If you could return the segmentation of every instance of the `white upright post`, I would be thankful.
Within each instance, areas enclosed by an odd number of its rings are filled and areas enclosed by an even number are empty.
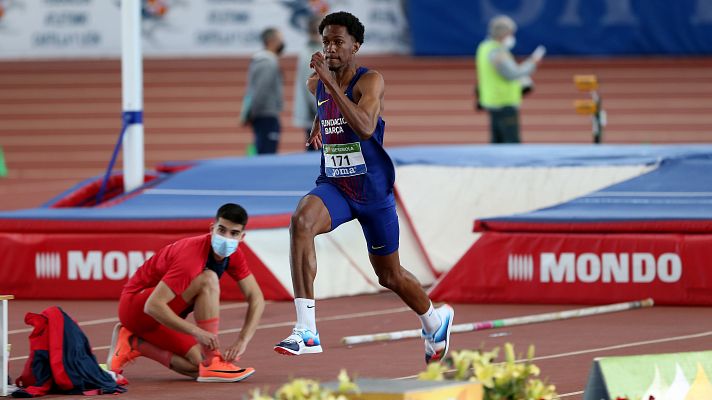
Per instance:
[[[8,300],[12,298],[12,296],[0,296],[0,350],[1,354],[0,373],[0,396],[8,396],[9,394],[8,386],[9,358],[8,331]]]
[[[121,0],[122,20],[122,83],[123,115],[124,123],[128,124],[123,140],[123,155],[124,191],[128,192],[137,188],[144,183],[144,150],[143,105],[142,88],[143,90],[142,67],[141,28],[141,0]]]

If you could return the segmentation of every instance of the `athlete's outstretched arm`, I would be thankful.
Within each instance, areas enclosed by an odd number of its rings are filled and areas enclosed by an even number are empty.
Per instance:
[[[237,339],[232,345],[225,350],[223,356],[226,361],[231,361],[240,356],[244,353],[257,328],[260,319],[265,307],[263,294],[256,280],[253,275],[248,275],[245,279],[238,281],[238,285],[245,298],[248,305],[244,323]]]
[[[343,92],[328,69],[324,56],[320,51],[312,55],[311,65],[332,96],[345,120],[358,136],[363,140],[370,138],[374,131],[382,108],[385,86],[382,75],[376,71],[369,71],[360,78],[354,90],[359,90],[361,97],[357,104],[352,102]]]

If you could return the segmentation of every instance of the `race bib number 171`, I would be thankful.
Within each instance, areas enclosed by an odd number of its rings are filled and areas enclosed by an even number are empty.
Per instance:
[[[360,143],[348,143],[346,144],[324,144],[323,148],[325,165],[325,172],[328,177],[336,178],[354,176],[367,173],[367,167],[361,149]]]

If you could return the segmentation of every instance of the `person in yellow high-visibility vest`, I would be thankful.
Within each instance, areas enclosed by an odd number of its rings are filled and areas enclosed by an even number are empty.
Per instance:
[[[488,28],[488,37],[478,45],[476,56],[476,64],[478,84],[478,100],[480,105],[490,113],[491,143],[520,143],[519,126],[519,108],[521,104],[523,89],[527,89],[531,84],[531,76],[546,52],[544,47],[540,46],[523,62],[518,65],[511,52],[516,42],[515,35],[517,27],[515,22],[510,17],[501,15],[491,19]]]

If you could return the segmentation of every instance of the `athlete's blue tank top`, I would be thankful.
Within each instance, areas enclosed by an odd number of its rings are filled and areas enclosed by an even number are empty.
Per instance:
[[[361,140],[345,120],[331,95],[327,93],[323,84],[320,79],[317,84],[316,96],[318,115],[320,121],[323,146],[321,160],[321,172],[316,184],[327,182],[335,185],[346,195],[353,200],[362,203],[378,202],[385,199],[392,194],[395,177],[395,171],[393,163],[383,147],[385,121],[379,116],[373,135],[367,140]],[[358,79],[369,70],[364,67],[359,67],[345,92],[346,96],[353,102],[353,89]]]

